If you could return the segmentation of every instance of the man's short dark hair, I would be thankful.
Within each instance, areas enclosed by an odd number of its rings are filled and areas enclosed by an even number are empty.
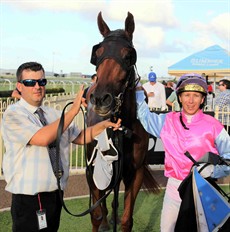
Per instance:
[[[39,63],[35,62],[27,62],[22,64],[21,64],[17,70],[16,75],[17,81],[23,80],[22,79],[22,72],[25,70],[39,71],[41,70],[45,73],[43,66]]]
[[[219,81],[219,83],[222,82],[225,86],[226,84],[226,89],[230,89],[230,81],[226,79],[223,79]]]
[[[97,77],[97,76],[98,75],[94,74],[91,76],[91,80],[95,80],[93,79]]]

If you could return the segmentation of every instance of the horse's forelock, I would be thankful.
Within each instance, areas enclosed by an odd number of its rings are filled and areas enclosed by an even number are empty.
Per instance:
[[[117,30],[110,31],[110,33],[105,37],[103,38],[106,39],[110,39],[112,37],[117,38],[115,37],[119,38],[122,38],[132,43],[132,38],[130,38],[128,34],[125,30],[121,29],[117,29]]]
[[[105,37],[117,36],[115,37],[120,37],[125,36],[125,31],[121,29],[117,29],[117,30],[110,31],[110,33]]]

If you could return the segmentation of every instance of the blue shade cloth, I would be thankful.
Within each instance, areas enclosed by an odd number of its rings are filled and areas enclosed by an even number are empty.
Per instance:
[[[196,186],[198,190],[199,196],[195,196],[200,198],[200,200],[202,204],[204,215],[205,213],[206,220],[208,227],[209,232],[214,231],[218,231],[218,227],[219,229],[227,220],[230,216],[230,205],[218,191],[207,181],[199,174],[196,168],[194,168],[193,177],[195,181]]]
[[[168,73],[172,74],[177,71],[184,72],[195,72],[193,71],[208,73],[208,71],[212,71],[216,73],[220,72],[229,73],[230,73],[230,56],[228,51],[224,49],[217,45],[216,45],[209,47],[199,52],[193,54],[174,64],[169,67],[168,68]]]

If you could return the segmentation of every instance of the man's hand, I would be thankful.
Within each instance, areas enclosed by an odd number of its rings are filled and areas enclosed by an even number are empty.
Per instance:
[[[149,92],[148,95],[148,97],[154,97],[155,96],[154,92]]]
[[[105,129],[111,127],[114,129],[112,130],[118,130],[121,126],[121,119],[118,119],[116,123],[114,123],[109,120],[102,121],[101,123],[104,124]]]
[[[71,108],[71,110],[74,110],[76,116],[78,113],[79,113],[82,102],[82,98],[84,91],[84,85],[81,85],[79,90],[77,94],[75,99],[74,100],[73,104]]]

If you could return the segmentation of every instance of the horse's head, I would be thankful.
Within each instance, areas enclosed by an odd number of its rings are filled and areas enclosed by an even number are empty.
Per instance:
[[[134,21],[133,15],[129,11],[125,23],[125,30],[120,30],[111,31],[103,19],[100,11],[98,15],[98,27],[100,31],[104,38],[102,42],[94,46],[92,50],[91,63],[96,66],[97,74],[97,80],[91,89],[90,94],[90,102],[92,106],[95,113],[104,118],[109,118],[112,114],[116,114],[118,113],[123,102],[123,98],[127,91],[127,88],[134,87],[135,83],[134,66],[136,62],[136,52],[133,46],[132,42],[132,38],[135,26]]]

